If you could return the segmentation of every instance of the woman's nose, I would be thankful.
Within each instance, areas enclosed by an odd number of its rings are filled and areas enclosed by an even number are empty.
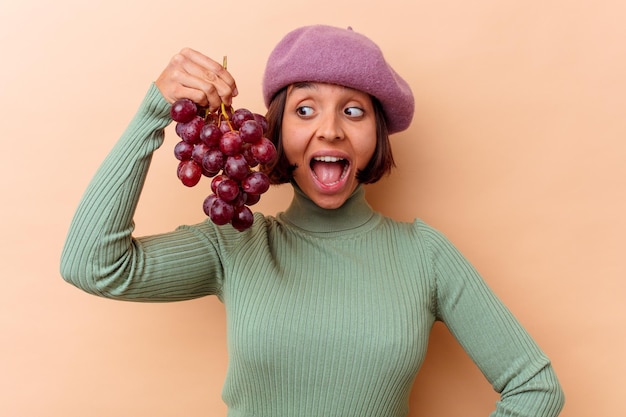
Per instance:
[[[341,125],[339,116],[333,112],[320,116],[319,120],[319,124],[317,130],[317,138],[328,141],[333,141],[342,139],[344,137],[344,133]]]

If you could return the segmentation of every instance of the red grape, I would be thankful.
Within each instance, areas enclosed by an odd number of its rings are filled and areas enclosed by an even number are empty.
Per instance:
[[[254,120],[254,114],[250,110],[243,108],[239,108],[233,112],[231,119],[233,123],[235,129],[240,130],[243,123],[248,120]]]
[[[181,138],[182,138],[183,132],[182,132],[184,128],[185,124],[186,123],[178,122],[180,123],[176,123],[175,130],[176,134]]]
[[[276,157],[277,153],[276,149],[273,143],[267,138],[263,137],[261,140],[251,145],[251,151],[257,161],[262,164],[268,164]]]
[[[215,148],[211,148],[205,153],[202,161],[202,165],[204,169],[210,172],[215,172],[214,176],[222,170],[224,166],[225,157],[223,153],[219,149]]]
[[[210,207],[209,214],[210,219],[217,225],[223,225],[228,223],[232,220],[234,213],[234,209],[232,205],[216,197]]]
[[[202,175],[202,171],[200,166],[194,161],[190,159],[191,160],[180,161],[178,171],[178,176],[182,183],[188,187],[192,187],[196,185],[200,180]]]
[[[184,123],[191,121],[196,115],[198,110],[196,104],[192,100],[185,98],[178,100],[172,105],[170,112],[172,119],[177,122]]]
[[[192,153],[192,158],[197,164],[202,165],[204,155],[211,149],[206,144],[202,142],[197,142],[194,146]]]
[[[244,193],[243,195],[245,199],[245,203],[246,205],[251,206],[259,202],[260,201],[261,195],[259,194],[252,194]]]
[[[219,183],[227,177],[225,174],[219,174],[221,175],[217,175],[212,179],[211,184],[211,190],[214,192],[212,193],[217,193],[217,188],[219,185]]]
[[[219,173],[219,171],[213,171],[207,170],[203,164],[200,165],[202,172],[202,174],[207,177],[213,177]]]
[[[267,133],[268,129],[268,123],[267,119],[263,115],[256,113],[255,112],[254,117],[257,122],[262,128],[264,134]]]
[[[270,185],[270,181],[267,175],[262,172],[254,171],[247,175],[241,182],[241,186],[242,190],[248,194],[260,195],[264,193],[268,190]]]
[[[206,144],[211,147],[215,147],[219,146],[220,139],[222,135],[222,132],[216,124],[212,123],[208,123],[203,126],[200,133],[200,140]]]
[[[203,203],[203,209],[204,213],[208,216],[210,216],[210,209],[213,203],[217,197],[215,194],[210,194],[210,195],[206,197]]]
[[[235,180],[240,181],[244,179],[248,174],[250,170],[245,158],[242,154],[235,154],[237,155],[227,156],[224,166],[224,171],[226,175]]]
[[[195,146],[184,141],[179,141],[174,148],[174,154],[176,158],[180,161],[186,160],[191,158],[194,147]]]
[[[195,116],[191,121],[184,123],[181,127],[180,137],[186,142],[194,144],[198,142],[200,135],[201,130],[204,125],[204,119],[199,116]]]
[[[252,211],[245,205],[235,208],[231,222],[232,226],[239,231],[243,231],[249,228],[252,224],[254,219]]]
[[[254,120],[245,120],[239,130],[239,134],[243,142],[250,143],[254,143],[260,140],[263,136],[263,131],[261,126]]]
[[[218,126],[221,132],[224,133],[229,132],[234,130],[234,128],[231,123],[227,120],[221,120],[221,122],[219,122]]]
[[[245,159],[250,168],[256,167],[259,163],[258,162],[252,153],[251,149],[250,144],[244,144],[244,145],[241,152]]]
[[[239,194],[239,184],[234,180],[230,178],[224,178],[219,184],[216,188],[216,193],[219,198],[227,202],[231,202],[236,199]]]
[[[238,132],[236,131],[228,131],[221,136],[219,147],[222,152],[227,155],[233,155],[237,154],[241,152],[243,142]]]

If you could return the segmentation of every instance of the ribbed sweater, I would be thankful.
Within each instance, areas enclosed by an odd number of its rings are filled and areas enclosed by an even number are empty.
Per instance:
[[[429,334],[435,321],[443,322],[502,398],[495,405],[492,417],[557,417],[563,405],[563,393],[548,358],[465,258],[441,233],[420,220],[399,223],[374,211],[367,202],[361,185],[340,209],[320,209],[295,186],[294,199],[286,210],[273,217],[256,212],[253,227],[242,233],[227,225],[218,227],[210,221],[184,226],[163,234],[141,237],[133,236],[133,217],[154,151],[163,144],[164,128],[171,122],[168,104],[153,83],[135,116],[96,173],[76,210],[61,258],[61,274],[67,281],[92,294],[115,299],[141,301],[175,301],[215,295],[226,305],[229,363],[222,394],[231,417],[406,417],[411,386],[426,354]]]

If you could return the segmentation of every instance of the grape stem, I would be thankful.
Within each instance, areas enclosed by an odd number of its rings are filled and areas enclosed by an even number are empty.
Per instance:
[[[221,106],[221,113],[224,118],[228,124],[229,127],[232,131],[236,129],[234,129],[229,117],[228,114],[225,104],[222,101]],[[224,69],[227,69],[227,57],[225,54],[223,57],[223,64],[222,64]],[[231,109],[232,111],[232,107],[231,105]]]
[[[228,115],[226,107],[224,103],[222,101],[221,106],[221,115],[227,123],[231,131],[233,131],[235,130]]]

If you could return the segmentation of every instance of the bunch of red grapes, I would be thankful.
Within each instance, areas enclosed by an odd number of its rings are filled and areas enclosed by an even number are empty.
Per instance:
[[[253,223],[253,214],[249,207],[257,203],[263,193],[269,189],[270,181],[267,175],[253,168],[260,164],[269,164],[277,155],[275,145],[265,137],[267,129],[267,120],[261,115],[244,108],[235,110],[231,107],[223,104],[217,111],[211,112],[188,99],[180,99],[171,106],[171,117],[176,123],[175,131],[181,140],[174,148],[174,155],[179,161],[177,172],[178,177],[185,186],[192,187],[198,184],[202,176],[210,177],[212,193],[204,200],[203,209],[212,222],[218,225],[231,224],[237,231],[247,230]]]

